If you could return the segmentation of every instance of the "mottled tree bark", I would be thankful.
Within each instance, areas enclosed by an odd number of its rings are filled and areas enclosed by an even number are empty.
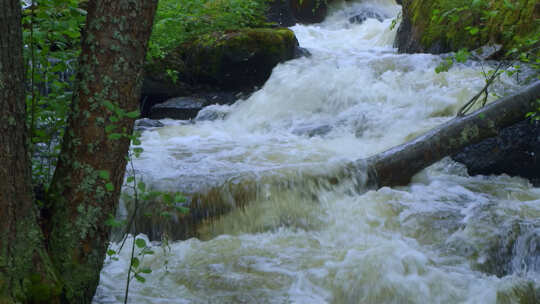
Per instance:
[[[54,175],[48,199],[51,217],[48,222],[46,230],[50,255],[65,285],[65,297],[72,303],[89,303],[97,287],[109,239],[110,229],[105,223],[110,216],[114,216],[126,168],[126,157],[130,143],[128,136],[132,134],[134,118],[124,114],[137,110],[142,79],[142,69],[158,0],[133,0],[129,1],[107,0],[88,1],[87,24],[82,42],[82,52],[79,62],[78,81],[76,93],[72,102],[72,109],[57,168]]]
[[[108,245],[109,229],[105,224],[107,217],[114,215],[123,179],[134,119],[133,115],[125,114],[138,109],[142,69],[158,0],[133,0],[129,1],[101,0],[89,1],[87,23],[83,42],[77,89],[60,159],[51,187],[45,212],[48,216],[39,218],[33,199],[27,143],[24,74],[21,23],[21,3],[17,0],[0,0],[0,226],[0,303],[90,303],[99,282],[99,275]]]
[[[37,209],[34,204],[31,182],[30,165],[27,146],[27,139],[24,75],[21,22],[21,5],[19,0],[0,0],[0,142],[0,303],[13,303],[21,301],[29,301],[39,303],[45,296],[49,299],[48,303],[55,303],[54,298],[61,290],[43,245],[43,237],[37,221]]]
[[[455,118],[425,134],[409,142],[376,155],[367,159],[370,176],[370,183],[378,187],[407,185],[414,174],[445,157],[453,155],[469,145],[477,143],[484,139],[496,136],[501,129],[512,125],[525,119],[526,113],[534,111],[536,99],[540,98],[540,82],[537,82],[513,95],[501,99],[467,116]]]

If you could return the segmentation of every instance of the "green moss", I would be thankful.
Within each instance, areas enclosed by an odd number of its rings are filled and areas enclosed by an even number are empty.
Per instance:
[[[233,81],[230,75],[235,75],[240,77],[247,76],[248,70],[260,70],[264,74],[269,73],[274,66],[280,62],[293,58],[295,49],[298,43],[293,32],[286,28],[244,28],[246,29],[213,32],[205,34],[191,41],[181,45],[162,59],[147,65],[146,71],[153,79],[166,80],[165,73],[166,69],[171,67],[179,73],[179,79],[185,82],[202,83],[216,85],[226,85]]]
[[[515,46],[520,38],[540,32],[539,14],[536,0],[521,0],[511,1],[512,7],[508,6],[504,1],[482,1],[475,6],[472,0],[419,0],[413,1],[409,0],[404,3],[404,14],[410,17],[413,28],[421,37],[420,42],[425,49],[430,49],[437,45],[441,45],[444,49],[457,50],[463,47],[473,49],[489,43],[495,43],[503,45],[504,49],[508,50]],[[475,27],[481,29],[477,33],[471,34],[468,27]]]
[[[160,0],[159,4],[152,35],[150,43],[150,57],[159,57],[163,52],[167,52],[184,42],[191,41],[196,38],[209,33],[221,31],[234,30],[249,27],[257,27],[268,26],[264,12],[268,9],[268,0],[192,0],[188,1],[166,0]]]

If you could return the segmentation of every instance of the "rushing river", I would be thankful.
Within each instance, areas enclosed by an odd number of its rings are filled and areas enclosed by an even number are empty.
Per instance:
[[[447,158],[416,175],[409,186],[359,192],[359,179],[342,178],[338,184],[297,183],[295,188],[281,189],[270,188],[247,207],[235,210],[208,225],[203,238],[172,242],[168,248],[155,244],[155,254],[144,257],[143,264],[153,269],[145,283],[132,282],[129,303],[500,303],[540,303],[540,188],[534,188],[527,180],[505,176],[469,176],[463,166]],[[145,152],[134,163],[136,170],[151,184],[165,190],[204,189],[241,176],[248,176],[255,180],[271,174],[282,178],[307,170],[329,172],[350,161],[363,158],[402,143],[450,119],[463,104],[482,87],[481,66],[473,63],[455,66],[448,72],[438,74],[433,70],[442,60],[440,56],[424,54],[398,54],[393,47],[395,31],[390,24],[401,8],[392,0],[374,0],[342,3],[335,6],[323,24],[293,27],[301,46],[309,50],[313,56],[289,61],[276,67],[267,83],[247,100],[241,100],[231,106],[212,106],[200,113],[222,117],[216,120],[199,119],[192,123],[164,120],[165,127],[145,131],[141,137]],[[123,300],[129,257],[128,250],[124,250],[117,261],[107,259],[94,303],[117,303]],[[374,18],[359,24],[351,24],[348,18],[367,11],[386,17],[382,22]],[[517,84],[506,78],[495,85],[499,93],[510,92]]]

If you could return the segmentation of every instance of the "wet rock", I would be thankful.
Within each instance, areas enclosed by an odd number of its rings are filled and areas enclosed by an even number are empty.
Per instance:
[[[366,10],[354,16],[349,18],[349,22],[351,23],[360,24],[364,22],[368,19],[376,19],[381,22],[385,19],[388,18],[376,12]]]
[[[150,119],[159,119],[168,118],[184,120],[188,120],[196,117],[198,113],[203,107],[207,105],[207,100],[187,97],[178,97],[166,101],[166,102],[158,104],[152,107],[150,114]]]
[[[205,92],[207,93],[196,94],[171,98],[167,98],[164,100],[154,100],[152,103],[146,102],[142,104],[146,109],[146,111],[142,112],[142,117],[150,117],[155,118],[156,112],[162,112],[164,107],[168,108],[171,111],[181,111],[185,113],[181,115],[166,116],[169,118],[175,118],[175,116],[188,117],[187,119],[195,118],[201,109],[209,105],[230,105],[241,99],[248,99],[252,92]],[[178,110],[172,110],[171,106],[164,103],[172,100],[183,100],[182,104],[173,107]],[[186,106],[190,107],[189,112],[184,109]],[[180,120],[185,118],[176,118]]]
[[[484,175],[497,174],[505,174],[527,178],[537,186],[540,186],[540,121],[532,122],[527,119],[510,127],[504,129],[500,132],[499,136],[487,139],[477,144],[467,147],[460,153],[454,156],[453,159],[466,165],[468,170],[469,174],[474,175],[480,174]]]
[[[154,120],[146,118],[142,118],[135,121],[135,130],[144,130],[150,128],[162,127],[165,125],[164,124],[157,120]]]
[[[264,28],[260,29],[243,29],[234,31],[214,33],[203,35],[193,41],[184,44],[169,53],[163,58],[148,62],[145,66],[145,76],[142,89],[141,112],[144,118],[150,114],[150,110],[154,105],[176,96],[195,96],[211,92],[223,92],[216,94],[219,99],[230,98],[224,95],[235,95],[240,92],[245,95],[253,92],[264,84],[277,64],[307,54],[305,50],[300,49],[296,38],[293,32],[286,28]],[[216,101],[222,105],[230,101]]]
[[[502,49],[502,45],[498,44],[490,44],[481,47],[472,51],[471,54],[473,58],[480,60],[486,60],[490,59],[495,58],[496,54]]]
[[[266,13],[266,17],[269,22],[275,22],[278,26],[289,27],[295,25],[297,22],[296,18],[293,13],[291,9],[291,0],[272,0],[269,4],[268,9]]]
[[[186,83],[180,82],[173,83],[169,78],[153,77],[144,77],[141,93],[140,110],[142,117],[149,117],[151,108],[157,104],[178,96],[187,96],[193,94],[193,88]]]
[[[311,53],[305,48],[299,47],[295,49],[295,53],[294,57],[296,58],[307,57],[311,57]]]
[[[517,222],[512,222],[502,226],[499,233],[486,250],[485,254],[487,258],[476,262],[475,266],[479,270],[492,275],[496,275],[498,277],[502,277],[511,273],[511,264],[513,253],[513,249],[517,240],[521,233],[521,225]]]
[[[202,109],[198,114],[195,119],[197,121],[210,121],[221,120],[225,118],[228,114],[229,113],[229,109],[230,108],[219,105],[211,105]]]
[[[261,28],[257,29],[244,29],[226,32],[219,32],[203,35],[193,41],[184,44],[172,51],[163,58],[147,64],[145,68],[146,76],[145,82],[147,85],[158,82],[161,88],[176,94],[180,92],[188,93],[208,91],[250,91],[263,85],[270,75],[273,68],[279,63],[295,58],[295,53],[298,46],[298,42],[293,32],[286,28]],[[149,86],[143,88],[143,95],[154,92],[153,87]]]
[[[269,3],[269,7],[266,13],[266,16],[269,22],[274,22],[281,26],[291,27],[297,23],[309,24],[322,22],[328,14],[328,5],[334,0],[271,0]]]
[[[292,13],[295,17],[298,23],[310,24],[313,23],[318,23],[322,22],[325,18],[327,14],[328,10],[328,4],[331,0],[326,1],[316,0],[290,0],[290,4],[292,11]]]
[[[509,275],[524,275],[528,272],[540,273],[540,229],[538,222],[514,220],[505,224],[500,227],[500,231],[490,246],[486,251],[486,259],[476,265],[478,269],[484,272],[501,277]]]
[[[306,126],[301,126],[293,130],[292,133],[296,135],[302,135],[310,137],[319,136],[323,136],[331,132],[333,128],[329,125],[322,125],[318,126],[308,125],[304,125]]]

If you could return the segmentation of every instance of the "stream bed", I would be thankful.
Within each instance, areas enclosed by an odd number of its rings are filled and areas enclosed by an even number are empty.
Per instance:
[[[130,303],[521,303],[540,303],[540,188],[534,188],[526,179],[506,176],[469,176],[464,166],[449,159],[443,160],[415,175],[409,186],[366,191],[358,178],[341,178],[338,183],[298,183],[286,189],[270,187],[258,195],[258,199],[209,223],[202,229],[204,237],[171,242],[167,246],[154,242],[154,254],[145,256],[142,263],[153,270],[144,283],[133,281],[130,292]],[[230,106],[210,106],[202,111],[194,122],[163,120],[164,127],[145,130],[141,139],[144,152],[134,163],[135,170],[154,188],[169,191],[200,191],[245,176],[257,181],[269,175],[281,178],[306,171],[331,172],[342,165],[377,153],[407,141],[450,119],[484,84],[479,63],[460,64],[438,75],[434,68],[443,60],[441,56],[425,54],[398,54],[393,45],[396,29],[390,27],[401,8],[392,0],[366,0],[335,4],[323,24],[292,26],[302,47],[307,48],[312,55],[278,65],[265,85],[246,100],[240,100]],[[124,249],[117,260],[106,259],[94,304],[123,302],[129,258],[129,251]],[[514,80],[504,76],[495,86],[496,93],[507,94],[518,87]],[[361,14],[385,17],[352,24],[350,19]]]

